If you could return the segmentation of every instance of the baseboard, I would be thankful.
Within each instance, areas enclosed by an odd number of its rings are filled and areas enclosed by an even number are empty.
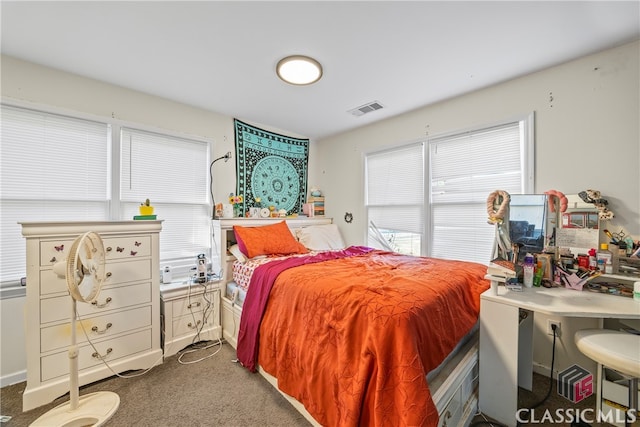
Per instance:
[[[533,372],[542,375],[546,377],[548,377],[550,373],[550,367],[546,366],[534,361],[533,364]],[[553,378],[557,378],[557,372],[553,372]]]
[[[4,387],[7,386],[26,381],[27,375],[26,369],[12,374],[0,377],[0,387]]]

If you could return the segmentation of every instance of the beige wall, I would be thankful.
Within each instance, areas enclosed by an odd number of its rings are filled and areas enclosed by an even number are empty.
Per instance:
[[[233,118],[186,105],[41,66],[2,55],[1,60],[1,91],[3,100],[25,106],[55,108],[55,112],[113,118],[125,124],[138,125],[185,135],[208,138],[213,141],[212,158],[218,157],[229,151],[235,153]],[[26,367],[23,322],[24,297],[0,300],[0,386],[24,380]],[[235,161],[218,162],[214,168],[214,194],[217,201],[223,200],[229,193],[235,191]],[[258,123],[251,123],[272,131],[297,137],[303,136]],[[252,122],[237,117],[246,122]]]
[[[640,168],[639,52],[640,44],[636,42],[418,110],[312,144],[310,150],[309,185],[318,185],[327,196],[327,213],[335,218],[349,244],[362,244],[366,229],[363,205],[363,153],[380,147],[494,122],[534,111],[536,115],[536,192],[556,189],[569,194],[588,188],[600,189],[617,215],[611,226],[616,230],[622,226],[636,236],[640,236]],[[234,150],[233,118],[2,56],[1,87],[3,99],[52,106],[65,110],[80,112],[212,139],[214,143],[213,157]],[[23,298],[0,301],[1,324],[0,379],[4,385],[24,378],[24,343],[22,335]],[[217,200],[235,189],[235,162],[216,164],[214,172],[215,196]],[[578,357],[569,336],[562,336],[557,366],[562,367]],[[539,334],[536,338],[534,358],[541,366],[548,362],[548,336]],[[346,211],[354,213],[354,223],[346,224],[342,219]],[[294,136],[285,130],[270,129]]]
[[[599,189],[617,216],[606,226],[616,232],[622,227],[637,239],[640,235],[640,105],[639,41],[551,68],[482,90],[436,104],[340,135],[319,141],[314,162],[320,168],[312,178],[325,193],[327,214],[335,218],[348,244],[362,244],[366,231],[366,221],[363,203],[363,153],[386,146],[465,129],[535,112],[535,191],[539,193],[553,189],[572,195],[586,189]],[[558,341],[555,370],[561,370],[575,363],[594,368],[577,350],[573,343],[573,332],[578,329],[597,326],[596,320],[562,319],[563,334]],[[549,369],[551,358],[551,336],[546,335],[546,317],[539,315],[535,317],[534,358],[539,372]],[[346,224],[342,219],[346,211],[354,213],[354,223]]]
[[[586,189],[599,189],[616,215],[610,226],[617,231],[621,227],[636,237],[640,236],[640,112],[639,108],[640,94],[639,55],[640,43],[636,42],[430,106],[343,134],[320,141],[313,162],[321,168],[311,177],[325,193],[327,213],[336,219],[349,244],[361,244],[365,233],[366,221],[363,203],[363,153],[382,147],[418,139],[489,124],[535,112],[535,192],[542,192],[553,189],[572,195]],[[342,219],[346,210],[354,213],[354,223],[346,224]]]

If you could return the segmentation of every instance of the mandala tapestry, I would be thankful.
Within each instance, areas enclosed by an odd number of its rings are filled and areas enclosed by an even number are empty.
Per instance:
[[[234,119],[235,133],[237,179],[236,194],[244,195],[244,205],[242,211],[246,212],[250,207],[267,207],[274,206],[276,210],[285,209],[289,214],[302,212],[302,206],[305,202],[307,190],[307,175],[309,144],[309,140],[289,137],[263,130]],[[256,198],[260,199],[260,203],[255,202]]]

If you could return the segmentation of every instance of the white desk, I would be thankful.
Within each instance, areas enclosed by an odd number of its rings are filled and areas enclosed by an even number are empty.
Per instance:
[[[509,291],[503,286],[499,286],[498,295],[494,295],[491,288],[482,294],[480,314],[479,407],[484,414],[508,426],[515,426],[516,420],[518,385],[531,389],[532,375],[532,363],[533,313],[540,313],[564,317],[640,319],[640,304],[631,298],[560,288],[524,288],[522,292]],[[531,312],[525,320],[520,320],[520,309]]]

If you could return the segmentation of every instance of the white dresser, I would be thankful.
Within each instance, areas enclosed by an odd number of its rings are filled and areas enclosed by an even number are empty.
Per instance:
[[[159,264],[159,236],[162,226],[161,221],[107,221],[101,222],[22,222],[22,233],[26,240],[27,270],[27,295],[25,307],[25,331],[27,351],[27,384],[23,397],[23,410],[26,411],[50,402],[69,391],[69,369],[68,348],[71,342],[70,323],[72,302],[67,288],[66,279],[58,277],[52,269],[56,262],[65,260],[74,240],[86,231],[96,231],[103,239],[106,256],[106,279],[99,295],[92,304],[79,302],[76,307],[81,320],[77,322],[77,341],[79,348],[79,384],[83,385],[114,375],[105,362],[116,372],[148,368],[162,362],[160,315]]]

